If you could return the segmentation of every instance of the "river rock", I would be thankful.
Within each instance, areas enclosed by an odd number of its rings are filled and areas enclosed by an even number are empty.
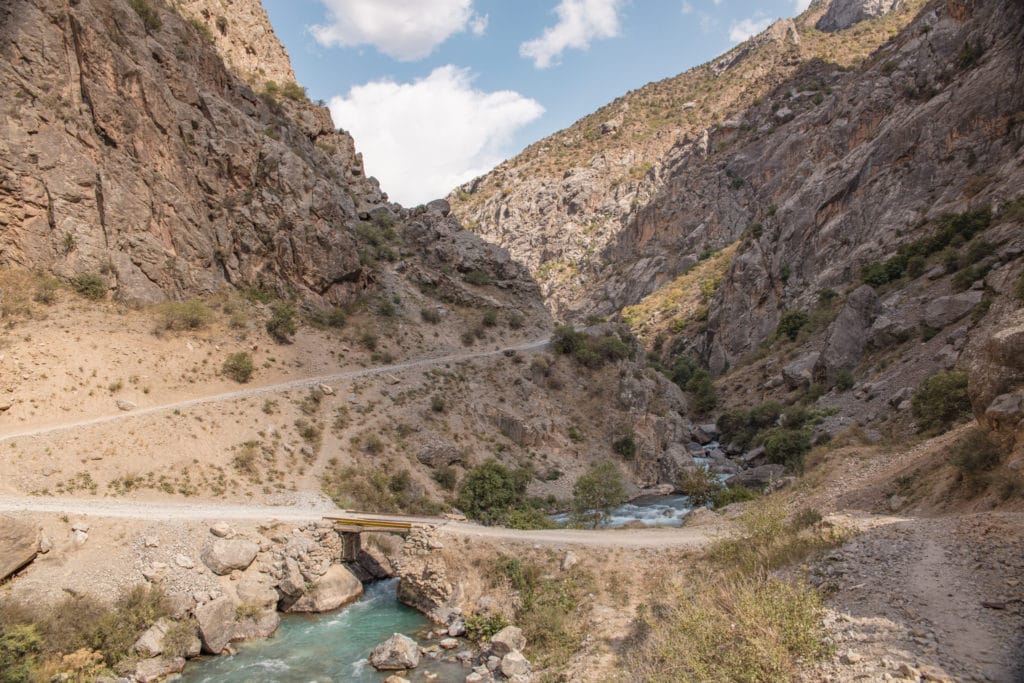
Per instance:
[[[194,613],[197,623],[202,644],[203,651],[212,654],[220,654],[230,642],[234,635],[237,608],[233,600],[226,596],[222,596],[195,608]]]
[[[270,609],[254,615],[238,618],[235,624],[232,640],[250,640],[267,638],[275,632],[280,624],[280,615],[276,610]]]
[[[39,538],[37,529],[32,525],[19,519],[4,515],[0,520],[0,582],[32,562],[35,558],[39,549]]]
[[[526,639],[520,628],[510,625],[497,632],[491,639],[491,650],[497,657],[502,657],[510,652],[523,649],[526,645]]]
[[[186,660],[181,657],[154,657],[140,661],[135,665],[134,674],[134,680],[140,683],[155,683],[173,674],[180,673],[185,668]]]
[[[210,533],[219,538],[230,538],[234,536],[234,531],[228,523],[222,521],[214,524],[210,527]]]
[[[530,665],[527,659],[518,651],[512,651],[502,657],[500,666],[502,674],[509,678],[517,676],[524,676],[530,673]]]
[[[305,588],[305,581],[297,561],[291,558],[286,558],[284,567],[282,571],[282,576],[278,583],[278,589],[285,597],[296,598],[304,592]]]
[[[743,486],[747,488],[756,489],[760,490],[783,477],[785,473],[785,466],[778,464],[767,464],[744,471],[729,478],[726,483],[730,486]]]
[[[244,570],[251,564],[259,550],[258,545],[254,542],[242,539],[232,539],[220,538],[204,546],[201,555],[202,561],[215,573],[219,575],[229,574],[233,570]]]
[[[164,649],[164,639],[168,631],[173,624],[172,620],[165,618],[161,618],[151,626],[138,638],[133,647],[136,652],[146,657],[154,657],[163,653]]]
[[[418,666],[420,659],[420,652],[418,644],[413,639],[401,634],[396,633],[387,640],[375,647],[369,658],[370,664],[379,670],[403,670],[412,669]]]
[[[295,601],[282,601],[286,612],[324,612],[333,610],[350,602],[363,593],[362,583],[345,567],[341,565],[332,565],[325,574],[318,578],[308,590]]]

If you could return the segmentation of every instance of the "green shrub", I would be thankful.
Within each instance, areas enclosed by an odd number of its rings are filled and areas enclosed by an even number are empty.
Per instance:
[[[211,322],[213,315],[211,310],[201,300],[193,299],[185,302],[170,302],[163,304],[159,307],[160,317],[160,328],[164,330],[194,330],[203,328]]]
[[[491,284],[493,281],[491,277],[485,272],[478,270],[472,270],[463,274],[463,279],[468,283],[474,285],[482,286]]]
[[[500,613],[490,613],[474,612],[467,617],[465,621],[466,631],[466,637],[471,640],[479,642],[488,640],[508,625],[508,623]]]
[[[443,488],[448,491],[453,491],[457,483],[457,473],[454,467],[449,465],[439,468],[433,472],[433,479]]]
[[[485,327],[493,327],[497,325],[497,312],[494,308],[489,308],[484,311],[481,320],[481,324]]]
[[[97,273],[83,273],[74,277],[71,284],[75,291],[80,295],[86,298],[94,300],[99,300],[105,298],[108,288],[108,284],[105,278],[101,275]]]
[[[852,389],[855,383],[854,377],[851,371],[846,369],[843,369],[837,374],[835,384],[836,389],[842,392]]]
[[[313,323],[321,327],[338,329],[344,327],[347,323],[347,315],[344,309],[340,307],[326,307],[316,309],[310,314],[310,318]]]
[[[768,401],[749,409],[731,409],[722,414],[717,423],[720,430],[723,443],[733,443],[742,449],[746,449],[753,445],[756,435],[760,432],[775,426],[783,411],[781,404],[773,401]]]
[[[951,272],[959,268],[960,257],[956,247],[965,243],[990,226],[992,215],[988,209],[981,209],[958,214],[948,214],[937,220],[937,230],[930,236],[916,240],[899,248],[896,254],[883,263],[877,262],[866,264],[862,269],[862,277],[865,283],[877,287],[899,280],[906,272],[916,272],[922,259],[940,253],[939,260],[946,265],[947,271]]]
[[[129,0],[129,4],[142,20],[145,30],[149,33],[159,30],[162,25],[161,19],[157,11],[145,0]]]
[[[968,431],[955,442],[951,447],[949,455],[950,461],[957,469],[961,477],[968,480],[976,481],[986,473],[996,468],[1002,460],[1002,453],[1000,448],[984,429],[977,427]]]
[[[223,374],[237,382],[242,383],[248,382],[251,378],[254,371],[254,364],[251,354],[244,351],[233,353],[228,355],[224,362],[222,369]]]
[[[266,330],[275,341],[282,344],[291,343],[292,337],[297,332],[297,326],[294,308],[286,302],[279,301],[271,304],[271,316],[266,324]]]
[[[436,413],[443,413],[446,408],[446,404],[444,398],[440,395],[434,395],[431,399],[431,410]]]
[[[43,654],[43,640],[34,624],[0,624],[0,680],[4,683],[28,683],[37,679],[34,673],[40,658]]]
[[[697,370],[687,383],[685,388],[692,398],[692,407],[699,414],[705,414],[711,411],[717,404],[718,399],[716,390],[713,382],[709,374],[703,370]]]
[[[637,445],[635,439],[635,435],[632,430],[628,430],[624,435],[613,441],[612,446],[613,451],[627,460],[631,460],[636,456],[637,450]]]
[[[759,494],[757,492],[743,486],[738,486],[734,487],[724,487],[711,494],[711,501],[714,508],[720,508],[731,504],[744,502],[758,498]]]
[[[968,394],[968,377],[964,371],[943,371],[927,379],[919,385],[912,398],[911,407],[913,415],[917,421],[919,431],[943,431],[970,414],[971,406]]]
[[[501,524],[509,528],[526,530],[535,529],[549,529],[558,528],[558,525],[551,520],[544,511],[534,507],[525,507],[512,510],[505,514],[502,519]]]
[[[57,299],[57,292],[61,285],[60,281],[56,278],[48,275],[41,275],[36,282],[33,300],[44,305],[49,305],[55,303]]]
[[[432,324],[436,324],[440,322],[442,317],[440,311],[434,308],[425,307],[420,310],[422,321]]]
[[[573,509],[575,517],[595,528],[601,525],[610,514],[611,510],[626,501],[627,497],[625,486],[620,470],[611,461],[594,465],[576,481],[573,491]]]
[[[593,336],[581,331],[577,331],[571,324],[557,325],[551,340],[552,347],[556,352],[566,355],[571,355],[579,364],[592,369],[598,368],[609,362],[613,362],[627,358],[633,354],[633,346],[619,334],[609,332],[601,336]]]
[[[684,470],[676,481],[676,485],[680,492],[689,497],[693,506],[702,506],[713,500],[713,496],[722,490],[723,486],[709,470],[699,466],[694,468]]]
[[[776,337],[786,337],[791,341],[795,341],[800,332],[810,321],[809,317],[804,311],[790,310],[786,310],[782,315],[778,324],[776,332]]]
[[[768,432],[764,440],[765,453],[769,462],[784,465],[789,469],[795,471],[802,471],[804,455],[811,449],[811,439],[808,429],[777,428]]]
[[[529,470],[520,468],[514,470],[507,468],[492,458],[470,470],[466,475],[460,487],[457,505],[467,516],[486,524],[496,524],[510,511],[523,505],[527,486],[531,478]]]
[[[306,89],[293,81],[287,81],[280,89],[281,95],[288,99],[295,101],[305,100],[307,97]]]
[[[525,318],[520,312],[510,312],[507,317],[507,324],[510,329],[517,330],[523,328],[525,324]]]

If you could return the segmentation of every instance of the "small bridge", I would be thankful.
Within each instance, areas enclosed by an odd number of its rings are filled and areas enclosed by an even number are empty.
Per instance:
[[[323,519],[332,522],[343,542],[341,562],[352,562],[357,560],[361,547],[361,534],[366,532],[387,533],[403,535],[410,533],[414,526],[436,526],[444,523],[448,520],[440,518],[391,515],[381,515],[369,513],[350,512],[343,516],[324,516]]]

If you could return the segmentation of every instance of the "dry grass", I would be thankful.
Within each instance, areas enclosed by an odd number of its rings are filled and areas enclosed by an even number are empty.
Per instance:
[[[801,584],[792,585],[764,575],[748,575],[732,572],[694,571],[678,582],[655,602],[640,608],[623,660],[628,680],[649,682],[752,683],[791,682],[800,662],[823,657],[827,652],[820,617],[822,608],[819,594]]]
[[[736,242],[697,264],[687,272],[644,298],[637,304],[623,309],[622,316],[634,333],[648,344],[660,334],[677,334],[702,318],[713,293],[730,265],[740,242]]]

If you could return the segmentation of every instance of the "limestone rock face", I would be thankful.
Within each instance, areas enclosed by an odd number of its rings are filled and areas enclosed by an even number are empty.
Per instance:
[[[823,31],[833,31],[842,30],[867,19],[883,15],[900,6],[902,0],[831,0],[826,12],[816,24],[816,28]]]
[[[179,3],[183,13],[207,26],[215,48],[232,70],[256,85],[261,87],[268,80],[282,86],[296,80],[287,52],[274,33],[266,12],[258,0],[230,0],[226,3],[222,0],[184,0]]]
[[[332,565],[325,574],[318,578],[309,589],[293,602],[284,600],[283,605],[286,612],[324,612],[333,610],[350,602],[363,593],[362,583],[345,567],[341,565]]]
[[[170,5],[155,3],[160,25],[147,27],[128,3],[87,0],[70,4],[54,0],[12,0],[0,8],[0,80],[9,92],[37,93],[4,120],[0,148],[0,265],[51,271],[61,277],[102,271],[115,297],[146,302],[210,293],[227,284],[296,291],[308,299],[340,302],[356,295],[366,284],[371,272],[360,263],[354,233],[385,200],[374,180],[366,178],[350,136],[335,130],[328,111],[301,98],[262,97],[223,62],[222,53],[242,72],[264,70],[255,87],[262,89],[264,80],[294,81],[288,62],[257,0],[190,0],[183,11],[213,24],[211,44]],[[218,15],[227,18],[226,34],[216,28]]]
[[[815,366],[815,376],[831,384],[840,371],[853,369],[859,360],[867,344],[871,327],[880,309],[878,297],[873,288],[863,284],[848,297],[836,319],[830,327],[824,348]]]
[[[379,670],[403,670],[412,669],[418,666],[420,661],[420,652],[419,647],[415,640],[404,635],[396,633],[387,640],[375,647],[369,658],[370,664]]]
[[[10,516],[1,516],[0,521],[0,582],[34,560],[39,550],[39,532],[33,525]]]
[[[206,544],[201,553],[201,559],[213,572],[219,575],[227,574],[234,570],[244,570],[251,564],[259,550],[259,546],[254,542],[243,539],[217,539]]]

